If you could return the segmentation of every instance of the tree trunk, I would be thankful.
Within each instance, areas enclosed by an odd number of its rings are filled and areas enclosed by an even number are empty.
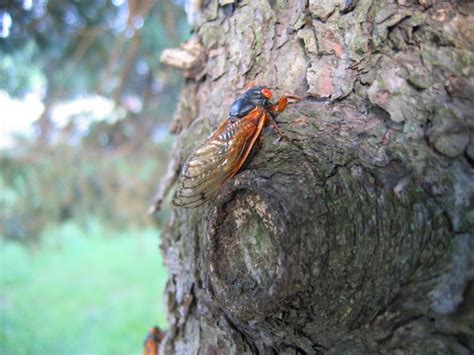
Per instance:
[[[319,353],[346,354],[389,353],[470,354],[474,349],[474,235],[474,104],[473,54],[474,42],[474,5],[468,1],[402,0],[395,1],[353,0],[282,0],[223,1],[211,0],[196,12],[195,34],[206,56],[188,77],[173,126],[180,133],[175,153],[183,161],[226,116],[231,103],[249,82],[270,86],[276,98],[286,93],[306,98],[290,107],[276,119],[290,141],[275,142],[277,135],[267,128],[263,145],[242,171],[223,188],[217,199],[195,209],[175,208],[162,244],[170,274],[167,289],[170,328],[159,350],[166,354],[315,354]]]

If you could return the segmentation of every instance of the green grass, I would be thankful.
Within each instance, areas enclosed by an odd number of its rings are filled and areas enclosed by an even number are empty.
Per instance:
[[[166,276],[158,244],[157,232],[153,230],[131,231],[115,235],[94,223],[85,232],[72,223],[47,231],[40,245],[27,247],[17,243],[3,242],[0,248],[0,354],[141,354],[144,336],[152,325],[166,326],[163,298]]]

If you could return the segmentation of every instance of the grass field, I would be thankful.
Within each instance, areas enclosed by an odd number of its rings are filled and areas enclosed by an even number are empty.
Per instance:
[[[157,230],[131,231],[119,234],[106,230],[97,223],[84,231],[72,223],[48,230],[39,245],[25,247],[17,243],[2,242],[0,249],[0,355],[26,354],[141,354],[143,340],[149,328],[154,325],[166,327],[163,297],[166,275],[158,245]]]

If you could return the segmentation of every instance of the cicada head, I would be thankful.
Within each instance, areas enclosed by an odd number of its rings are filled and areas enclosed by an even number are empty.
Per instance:
[[[244,93],[242,97],[234,101],[230,109],[229,114],[229,118],[233,120],[244,117],[248,114],[258,106],[263,107],[267,107],[271,104],[270,100],[272,96],[271,90],[265,87],[260,86],[256,86],[249,89]]]
[[[245,92],[243,96],[248,100],[254,104],[258,106],[262,106],[265,107],[272,103],[270,103],[270,101],[272,94],[271,90],[265,87],[261,86],[256,86],[252,88],[251,88]]]

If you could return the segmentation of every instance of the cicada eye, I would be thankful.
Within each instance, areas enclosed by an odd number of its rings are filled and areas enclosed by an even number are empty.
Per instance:
[[[261,88],[261,92],[264,97],[268,100],[270,100],[272,96],[272,94],[271,90],[267,88],[263,88],[262,90]]]

